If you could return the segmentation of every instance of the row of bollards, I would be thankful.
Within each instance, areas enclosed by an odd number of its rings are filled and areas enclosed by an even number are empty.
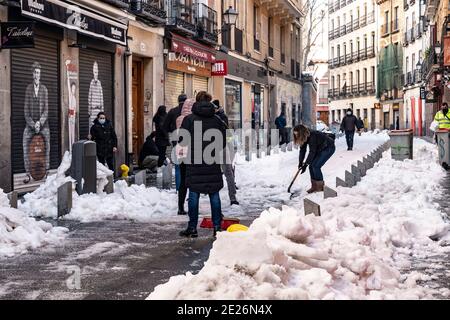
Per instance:
[[[345,181],[338,177],[336,179],[336,187],[342,187],[351,188],[357,185],[367,173],[368,170],[372,169],[375,165],[382,157],[382,153],[390,148],[390,141],[387,141],[382,145],[377,148],[368,155],[364,157],[362,161],[358,161],[356,165],[351,165],[351,172],[345,170]],[[304,201],[304,211],[305,215],[313,214],[317,216],[321,216],[320,205],[314,202],[309,199],[305,198]],[[324,188],[324,199],[338,197],[337,191],[326,186]]]

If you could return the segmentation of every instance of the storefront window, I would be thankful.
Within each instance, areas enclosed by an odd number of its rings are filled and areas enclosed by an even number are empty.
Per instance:
[[[242,129],[242,96],[241,98],[242,87],[241,83],[227,79],[225,85],[226,98],[225,105],[225,111],[228,117],[229,121],[230,129]]]
[[[258,128],[262,128],[264,127],[263,106],[264,101],[263,98],[264,94],[261,87],[259,85],[255,85],[253,86],[252,87],[252,128],[254,129]]]

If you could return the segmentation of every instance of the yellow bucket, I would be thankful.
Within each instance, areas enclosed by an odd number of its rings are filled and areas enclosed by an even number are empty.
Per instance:
[[[122,174],[122,178],[127,178],[129,173],[130,169],[127,165],[123,164],[120,167]]]
[[[236,232],[243,231],[247,231],[250,229],[247,226],[239,224],[234,224],[230,226],[227,230],[227,232]]]

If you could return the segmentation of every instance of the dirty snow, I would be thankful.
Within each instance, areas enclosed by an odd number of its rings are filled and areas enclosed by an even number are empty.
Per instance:
[[[432,200],[432,196],[439,192],[439,178],[444,172],[437,163],[437,152],[434,145],[415,139],[415,159],[398,162],[391,159],[388,151],[384,153],[384,158],[364,177],[362,182],[352,189],[338,188],[339,197],[325,200],[318,194],[307,197],[321,204],[322,216],[304,216],[301,199],[294,200],[280,210],[272,208],[263,212],[253,223],[248,232],[220,233],[217,240],[203,269],[196,275],[189,273],[173,277],[165,284],[156,287],[147,299],[426,299],[435,294],[448,295],[448,291],[419,285],[423,281],[429,281],[433,277],[416,271],[408,272],[412,259],[450,251],[448,247],[440,246],[448,236],[449,225],[447,219]],[[331,161],[324,171],[329,175],[336,165],[336,161]]]

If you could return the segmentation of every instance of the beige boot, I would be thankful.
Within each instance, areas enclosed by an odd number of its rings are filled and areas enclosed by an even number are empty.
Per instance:
[[[317,181],[316,184],[317,188],[316,186],[316,192],[323,192],[324,190],[324,181]]]
[[[308,190],[307,191],[308,194],[313,193],[314,193],[317,187],[317,181],[312,179],[311,180],[312,187]]]

